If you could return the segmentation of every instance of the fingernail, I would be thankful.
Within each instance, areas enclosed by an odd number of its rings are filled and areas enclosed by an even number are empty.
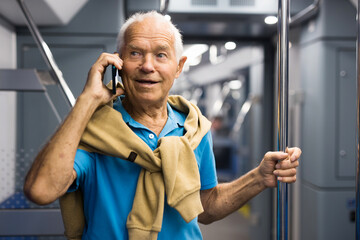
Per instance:
[[[281,167],[280,164],[276,164],[275,167],[275,168],[279,169]]]
[[[278,175],[279,171],[275,170],[273,172],[274,175]]]
[[[281,177],[277,177],[277,180],[282,181],[284,179]]]

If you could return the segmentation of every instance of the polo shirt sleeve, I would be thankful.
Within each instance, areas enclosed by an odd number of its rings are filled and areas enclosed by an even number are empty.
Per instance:
[[[68,192],[72,192],[77,190],[83,184],[85,180],[85,176],[90,173],[95,159],[95,154],[93,153],[88,152],[84,150],[78,149],[75,156],[74,165],[74,170],[75,170],[77,174],[77,178],[74,180],[73,184],[69,187]]]
[[[204,190],[209,189],[214,187],[218,184],[215,163],[215,159],[213,151],[213,145],[211,132],[209,131],[203,138],[199,145],[195,150],[194,152],[197,159],[199,168],[201,185],[201,190]]]

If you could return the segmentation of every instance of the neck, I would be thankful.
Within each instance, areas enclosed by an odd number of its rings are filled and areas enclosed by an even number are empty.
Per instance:
[[[158,136],[165,125],[167,120],[168,115],[167,110],[167,102],[160,104],[150,104],[148,103],[144,104],[134,103],[129,99],[125,97],[122,103],[125,109],[134,120],[140,123],[145,126],[152,131]]]

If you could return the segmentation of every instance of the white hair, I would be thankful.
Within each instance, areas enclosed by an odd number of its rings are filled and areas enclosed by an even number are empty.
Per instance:
[[[159,13],[155,11],[151,11],[145,13],[139,12],[141,13],[136,13],[126,20],[125,22],[122,26],[119,32],[117,39],[117,51],[121,56],[121,51],[124,46],[125,42],[125,34],[127,30],[132,24],[137,22],[141,22],[146,18],[155,18],[163,22],[168,23],[170,31],[173,33],[174,39],[174,45],[176,57],[177,61],[179,62],[183,52],[183,47],[182,36],[180,32],[176,27],[171,21],[170,19]]]

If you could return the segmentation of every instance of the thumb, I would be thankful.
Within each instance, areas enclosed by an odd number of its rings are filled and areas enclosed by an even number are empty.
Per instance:
[[[116,94],[113,96],[117,97],[125,94],[125,92],[123,88],[119,87],[117,87],[116,90]]]

